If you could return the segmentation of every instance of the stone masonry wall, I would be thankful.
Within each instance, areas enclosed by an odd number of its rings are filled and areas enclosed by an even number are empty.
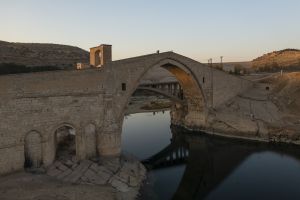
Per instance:
[[[31,131],[38,131],[42,136],[42,143],[43,165],[50,165],[55,157],[54,133],[56,129],[65,124],[71,125],[75,129],[78,136],[77,142],[81,144],[78,149],[78,157],[84,157],[85,152],[84,139],[83,135],[86,128],[92,124],[96,126],[97,131],[99,131],[103,122],[103,106],[101,106],[103,101],[103,88],[97,87],[98,83],[93,84],[90,79],[83,77],[76,72],[71,72],[61,73],[56,72],[52,73],[45,73],[29,74],[17,76],[6,76],[0,77],[1,86],[0,115],[1,120],[0,131],[1,136],[0,145],[0,174],[7,173],[17,170],[23,169],[24,163],[24,143],[25,135]]]

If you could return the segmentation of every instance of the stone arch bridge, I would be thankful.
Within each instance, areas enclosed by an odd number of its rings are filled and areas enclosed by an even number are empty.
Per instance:
[[[121,132],[125,110],[133,93],[137,88],[141,79],[152,67],[163,67],[174,75],[182,87],[185,101],[183,105],[176,104],[176,112],[172,112],[172,117],[176,119],[174,122],[191,129],[205,129],[207,125],[207,116],[212,108],[216,108],[250,87],[253,83],[211,68],[187,57],[171,52],[164,52],[105,63],[101,68],[94,68],[82,70],[42,72],[29,74],[7,75],[0,77],[0,139],[0,175],[23,169],[25,163],[38,167],[39,165],[50,166],[56,158],[57,145],[56,132],[61,127],[66,126],[75,130],[76,152],[77,159],[81,160],[96,156],[111,156],[118,155],[121,150]]]

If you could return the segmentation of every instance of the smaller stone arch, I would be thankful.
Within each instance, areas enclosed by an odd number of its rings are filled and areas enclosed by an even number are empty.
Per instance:
[[[95,62],[95,66],[97,66],[101,64],[102,56],[102,52],[100,50],[96,50],[98,51],[95,51],[94,56]]]
[[[50,129],[52,133],[56,134],[55,133],[55,131],[61,127],[66,126],[71,128],[75,130],[78,130],[79,128],[80,127],[76,126],[72,123],[66,122],[62,122],[64,123],[61,123],[55,126]]]
[[[91,124],[86,125],[84,129],[85,148],[86,158],[92,158],[97,156],[97,143],[96,126],[94,124],[90,123]]]
[[[68,156],[76,156],[76,149],[77,151],[76,144],[77,144],[76,139],[76,130],[73,125],[66,123],[60,124],[62,125],[57,126],[54,132],[54,141],[55,155],[55,159],[67,159]]]
[[[36,131],[30,131],[30,132],[26,134],[24,142],[24,154],[25,158],[24,167],[27,168],[39,168],[42,164],[42,138],[40,133]]]

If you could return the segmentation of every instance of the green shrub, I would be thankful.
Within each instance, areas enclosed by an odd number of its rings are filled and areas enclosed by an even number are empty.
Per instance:
[[[53,66],[43,66],[29,67],[24,65],[20,65],[12,63],[3,63],[1,64],[0,65],[0,75],[9,74],[29,73],[36,72],[47,71],[60,70],[60,68]]]

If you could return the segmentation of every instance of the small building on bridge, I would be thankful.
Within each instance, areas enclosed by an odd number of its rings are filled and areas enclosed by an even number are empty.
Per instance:
[[[101,45],[94,47],[90,48],[90,63],[77,63],[76,69],[80,70],[82,69],[86,69],[94,67],[102,67],[103,65],[108,63],[112,61],[112,45],[102,44]]]

